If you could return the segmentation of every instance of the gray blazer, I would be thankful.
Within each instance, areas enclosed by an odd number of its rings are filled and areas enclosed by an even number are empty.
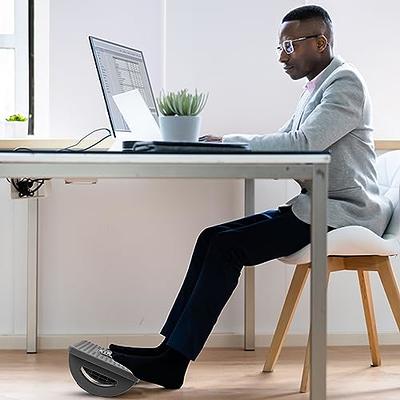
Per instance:
[[[364,80],[356,69],[339,57],[335,57],[318,79],[315,89],[311,94],[307,91],[303,93],[294,115],[277,133],[262,135],[225,135],[222,142],[247,142],[252,150],[272,150],[317,151],[329,149],[331,153],[331,162],[329,166],[328,209],[328,225],[336,228],[351,225],[359,225],[370,229],[379,235],[382,235],[392,214],[393,207],[389,199],[380,194],[375,166],[376,157],[374,149],[371,121],[371,108],[369,95]],[[297,181],[303,191],[286,203],[291,205],[295,215],[304,222],[310,223],[311,181]]]

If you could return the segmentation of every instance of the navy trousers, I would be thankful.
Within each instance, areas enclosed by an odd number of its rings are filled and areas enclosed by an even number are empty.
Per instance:
[[[223,308],[232,294],[237,284],[244,265],[251,266],[293,253],[310,243],[310,225],[299,220],[293,213],[289,207],[284,209],[271,210],[237,220],[206,228],[198,237],[184,281],[167,319],[160,333],[167,338],[167,345],[178,351],[191,360],[195,360],[205,343]]]

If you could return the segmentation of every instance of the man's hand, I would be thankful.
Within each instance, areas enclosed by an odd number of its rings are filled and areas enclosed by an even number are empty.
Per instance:
[[[201,137],[200,136],[199,141],[208,142],[222,142],[222,138],[221,136],[209,135],[205,135]]]

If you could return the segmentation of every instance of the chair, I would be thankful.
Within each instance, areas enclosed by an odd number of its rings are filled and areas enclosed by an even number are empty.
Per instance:
[[[381,192],[392,201],[394,208],[393,214],[384,234],[380,237],[368,229],[360,226],[348,226],[330,231],[327,237],[328,271],[327,280],[331,272],[347,270],[357,271],[368,334],[372,362],[372,366],[379,366],[381,363],[369,275],[370,270],[378,273],[397,324],[400,330],[400,295],[389,257],[400,253],[400,210],[399,197],[400,175],[400,150],[386,153],[377,158],[377,168],[378,182]],[[282,345],[291,322],[311,267],[310,258],[310,244],[292,255],[279,259],[285,263],[295,265],[295,270],[271,344],[267,354],[263,372],[272,372],[281,351]],[[301,383],[300,392],[308,391],[310,346],[308,341]]]

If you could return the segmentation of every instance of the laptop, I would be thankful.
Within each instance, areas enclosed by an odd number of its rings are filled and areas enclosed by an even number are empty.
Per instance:
[[[122,145],[119,151],[145,153],[167,153],[171,154],[182,153],[190,154],[217,153],[245,153],[250,151],[247,144],[239,143],[187,142],[170,142],[158,140],[134,140],[135,134],[130,129],[113,98],[115,95],[137,89],[143,98],[153,118],[158,126],[158,111],[142,51],[91,36],[88,36],[95,63],[113,135]]]

